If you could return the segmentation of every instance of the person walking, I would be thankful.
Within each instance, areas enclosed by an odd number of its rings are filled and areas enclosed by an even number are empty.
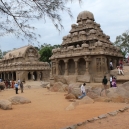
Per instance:
[[[23,82],[21,80],[20,87],[21,93],[23,93]]]
[[[83,83],[85,84],[81,85],[81,91],[82,95],[78,97],[78,99],[82,99],[85,95],[86,97],[86,93],[85,86],[87,84]]]
[[[101,96],[101,92],[104,90],[105,90],[105,94],[107,97],[107,92],[106,92],[108,80],[107,79],[105,75],[104,78],[102,80],[103,87],[100,93],[100,97]]]
[[[16,94],[18,94],[18,83],[16,82],[14,86],[15,86]]]
[[[113,70],[113,64],[111,60],[109,66],[110,64],[110,70]]]

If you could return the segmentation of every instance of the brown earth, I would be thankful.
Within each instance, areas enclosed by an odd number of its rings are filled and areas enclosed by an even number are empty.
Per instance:
[[[18,96],[22,96],[27,98],[31,100],[31,103],[29,104],[17,105],[13,105],[13,109],[11,110],[4,110],[0,109],[0,129],[58,129],[84,121],[93,117],[99,116],[99,115],[103,114],[128,106],[127,104],[119,103],[108,103],[96,102],[92,104],[87,104],[79,105],[73,110],[69,111],[65,110],[66,108],[71,102],[65,99],[64,93],[51,92],[44,88],[39,87],[35,88],[30,88],[24,90],[24,93],[20,93],[20,89],[18,95],[17,93]],[[6,99],[12,96],[16,95],[14,90],[14,89],[7,89],[4,91],[0,92],[0,99]],[[91,125],[97,129],[99,129],[102,125],[103,129],[109,129],[101,124],[98,125],[100,126],[95,126],[99,123],[95,123],[97,124]],[[124,119],[125,117],[129,119],[129,112],[128,115],[124,115]],[[123,117],[122,117],[117,118],[117,119],[123,121]],[[115,119],[112,122],[112,124],[116,125],[115,121],[117,120]],[[118,125],[120,126],[120,124],[123,126],[122,122]],[[112,128],[114,129],[118,129],[120,128],[118,127],[116,128]],[[107,120],[105,118],[106,122],[108,120],[109,121],[107,117]],[[83,129],[83,127],[82,127],[78,129]],[[89,127],[88,127],[88,129],[93,129]],[[124,129],[125,128],[121,128],[119,129]],[[116,115],[114,118],[117,117]],[[109,126],[110,128],[110,123]]]

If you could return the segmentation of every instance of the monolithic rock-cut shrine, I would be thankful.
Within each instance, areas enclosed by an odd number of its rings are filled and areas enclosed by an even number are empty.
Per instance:
[[[17,80],[19,79],[23,81],[30,80],[49,80],[50,72],[50,65],[46,62],[41,62],[39,61],[39,57],[40,57],[37,51],[33,46],[29,45],[28,46],[20,47],[22,48],[15,49],[7,53],[0,61],[0,78],[4,79],[2,80],[8,80],[6,79],[13,80]]]
[[[110,70],[109,69],[109,62],[112,61],[115,68],[119,60],[123,57],[121,53],[119,48],[112,45],[110,41],[110,37],[104,33],[103,32],[100,27],[100,24],[96,23],[94,17],[94,16],[91,12],[87,11],[80,12],[77,18],[77,24],[73,24],[71,25],[71,29],[68,35],[63,37],[63,41],[61,45],[61,48],[53,49],[52,53],[54,54],[50,57],[52,64],[51,79],[56,75],[65,77],[70,79],[70,76],[73,80],[73,77],[76,81],[87,82],[101,82],[104,75],[108,75]]]

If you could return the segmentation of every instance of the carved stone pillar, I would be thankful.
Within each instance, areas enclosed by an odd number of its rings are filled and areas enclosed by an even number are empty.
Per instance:
[[[30,72],[31,76],[31,79],[29,80],[33,80],[33,75],[34,77],[33,72]]]
[[[41,74],[38,70],[37,73],[37,79],[39,82],[40,78],[40,74]]]
[[[86,61],[86,73],[90,74],[89,73],[89,61]]]
[[[89,74],[89,65],[90,61],[91,61],[89,56],[85,56],[86,66],[86,74]]]
[[[11,73],[12,75],[12,80],[14,80],[13,72]]]
[[[63,61],[65,62],[65,75],[68,75],[68,60]]]
[[[75,65],[75,75],[78,75],[78,59],[74,59]]]
[[[59,63],[60,62],[56,61],[56,75],[58,75],[58,74],[59,68],[58,70],[59,66],[58,68],[59,64]]]

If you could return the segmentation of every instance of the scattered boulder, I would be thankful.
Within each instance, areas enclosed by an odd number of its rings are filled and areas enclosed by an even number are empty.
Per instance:
[[[21,96],[12,96],[14,97],[10,97],[8,100],[14,105],[19,104],[23,104],[30,103],[32,102],[28,99]]]
[[[12,103],[8,100],[0,100],[0,108],[4,110],[8,110],[12,109]]]
[[[63,84],[67,84],[67,82],[65,78],[60,76],[56,76],[58,75],[54,76],[54,81],[57,82],[62,82]]]
[[[48,86],[49,85],[51,85],[47,82],[48,83],[44,82],[40,85],[42,88],[47,88]],[[50,87],[51,86],[49,86],[49,87]]]
[[[69,93],[71,94],[67,94],[65,98],[66,99],[76,99],[76,98],[73,94]]]
[[[5,88],[5,83],[4,82],[0,82],[0,90],[4,90]]]
[[[79,100],[79,104],[89,104],[94,103],[94,100],[87,96],[85,96],[85,97]]]
[[[67,89],[64,88],[69,85],[65,84],[61,83],[63,82],[58,82],[54,83],[54,84],[51,88],[50,86],[50,91],[57,92],[63,92]]]

